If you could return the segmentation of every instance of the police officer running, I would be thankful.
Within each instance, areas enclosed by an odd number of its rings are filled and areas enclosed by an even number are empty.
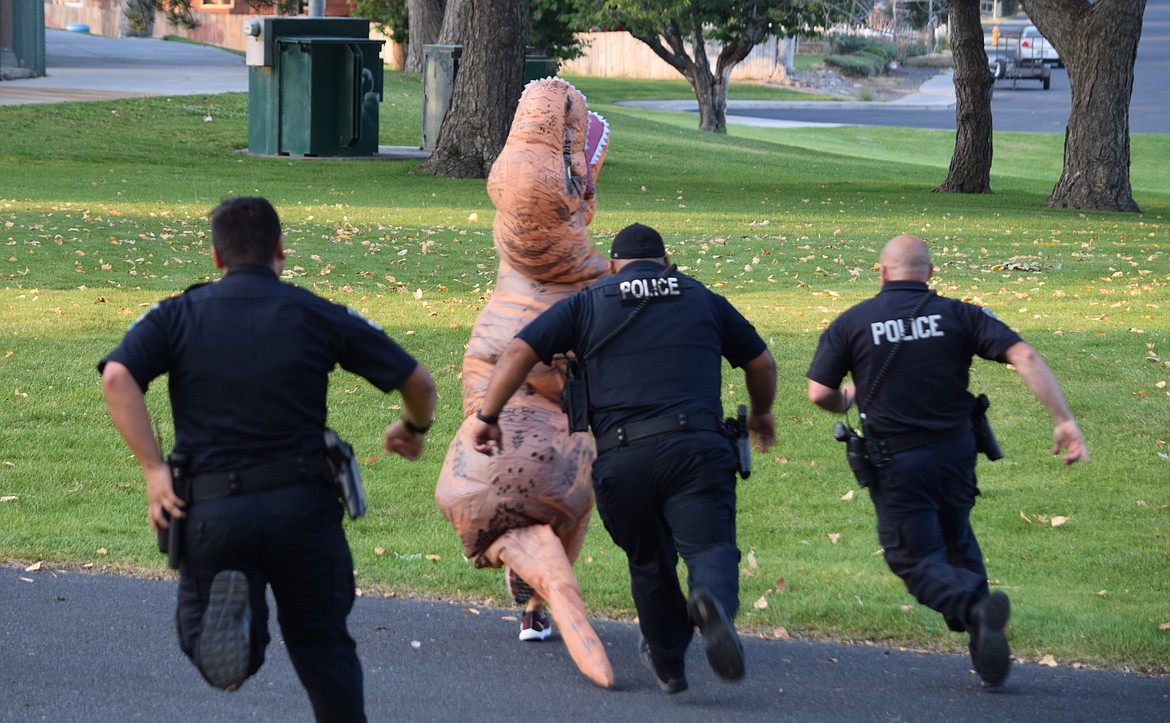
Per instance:
[[[265,586],[271,585],[283,639],[319,721],[365,721],[361,665],[345,623],[355,597],[351,554],[342,528],[338,489],[329,477],[325,457],[326,399],[329,373],[337,364],[385,392],[400,391],[404,412],[385,432],[385,450],[415,461],[421,455],[435,406],[435,386],[427,371],[378,327],[355,312],[280,280],[285,258],[279,216],[266,199],[241,197],[226,200],[211,213],[212,261],[225,273],[217,282],[194,286],[179,296],[157,303],[131,325],[120,345],[98,365],[111,418],[145,472],[150,524],[156,532],[176,526],[182,551],[176,621],[181,648],[212,686],[233,691],[260,668],[269,639]],[[176,440],[168,466],[156,443],[144,397],[150,381],[167,373]]]
[[[475,436],[476,450],[490,455],[499,446],[501,434],[496,418],[538,360],[550,364],[554,356],[572,350],[583,369],[588,424],[596,437],[598,456],[591,471],[599,514],[615,543],[627,553],[632,593],[640,624],[639,655],[665,692],[674,693],[687,689],[683,657],[697,625],[704,639],[709,663],[720,678],[737,681],[745,672],[743,649],[732,622],[738,610],[739,550],[735,542],[737,456],[721,425],[722,358],[743,370],[750,403],[747,426],[762,449],[771,448],[775,435],[771,407],[775,393],[775,365],[767,346],[753,327],[729,302],[669,265],[661,235],[650,227],[636,223],[619,231],[611,246],[613,274],[558,302],[522,329],[502,354],[479,412]],[[688,567],[689,598],[683,596],[676,570],[679,554]]]
[[[977,437],[973,423],[977,400],[967,391],[972,356],[1011,364],[1054,419],[1053,454],[1065,449],[1064,464],[1088,460],[1085,442],[1052,371],[1034,349],[986,308],[936,295],[926,284],[934,270],[925,241],[915,236],[899,234],[885,245],[879,259],[881,293],[845,311],[823,332],[807,375],[809,401],[831,412],[842,413],[857,404],[872,481],[869,487],[877,518],[878,536],[888,565],[919,602],[941,613],[952,631],[970,633],[969,647],[975,670],[987,686],[999,686],[1009,675],[1011,660],[1005,629],[1010,613],[1010,599],[1001,591],[989,593],[987,571],[969,519],[978,492],[976,476]],[[847,373],[853,380],[840,385]]]

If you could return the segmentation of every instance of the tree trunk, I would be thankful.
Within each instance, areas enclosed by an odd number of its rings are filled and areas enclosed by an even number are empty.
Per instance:
[[[438,35],[437,43],[445,45],[462,45],[466,35],[467,21],[471,0],[447,0],[441,28]]]
[[[152,36],[155,17],[155,8],[152,0],[121,0],[121,16],[119,20],[118,31],[118,37],[144,37],[148,38]]]
[[[1059,52],[1070,79],[1072,105],[1066,132],[1062,174],[1046,202],[1046,206],[1107,211],[1140,212],[1133,198],[1130,179],[1129,107],[1131,101],[1136,57],[1146,0],[1099,0],[1092,4],[1076,4],[1070,7],[1066,0],[1023,0],[1022,5],[1039,30]]]
[[[454,178],[484,178],[503,147],[523,88],[524,58],[528,32],[529,0],[471,0],[464,46],[449,108],[439,134],[437,147],[429,159],[416,167],[413,171]]]
[[[945,193],[990,193],[990,174],[993,152],[991,97],[995,77],[989,70],[980,17],[979,0],[952,0],[949,9],[954,67],[953,79],[956,95],[956,141],[947,178],[934,191]]]
[[[445,0],[407,0],[409,31],[409,39],[405,70],[411,72],[421,72],[423,68],[423,49],[425,45],[436,43],[443,22],[445,7]]]

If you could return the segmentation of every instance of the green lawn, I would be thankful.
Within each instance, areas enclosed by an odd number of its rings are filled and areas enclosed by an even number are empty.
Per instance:
[[[807,403],[804,375],[820,330],[844,308],[877,292],[876,254],[886,239],[905,231],[926,237],[939,270],[932,284],[943,293],[988,305],[1039,349],[1058,375],[1088,440],[1092,464],[1064,468],[1048,454],[1051,428],[1047,415],[1008,368],[977,361],[973,386],[992,397],[991,417],[1007,457],[979,467],[982,493],[974,521],[994,584],[1013,598],[1012,646],[1020,658],[1166,673],[1170,616],[1169,369],[1170,135],[1133,136],[1132,185],[1141,215],[1046,209],[1042,203],[1061,172],[1062,135],[997,133],[990,196],[936,195],[950,160],[954,133],[887,128],[771,129],[732,127],[726,136],[698,134],[694,116],[631,110],[617,100],[690,96],[684,83],[573,78],[612,126],[612,144],[598,183],[598,213],[590,228],[599,247],[634,220],[659,227],[680,267],[730,298],[765,335],[779,364],[778,447],[755,460],[755,473],[740,486],[739,538],[744,556],[739,624],[766,637],[783,626],[793,637],[875,641],[932,650],[965,651],[965,639],[947,632],[939,616],[915,604],[879,556],[871,504],[853,482],[828,415]],[[433,371],[441,396],[430,448],[419,464],[379,456],[380,430],[398,415],[397,400],[340,371],[331,389],[331,423],[369,460],[365,471],[371,514],[347,527],[363,594],[389,593],[507,605],[499,572],[473,569],[433,501],[434,483],[449,439],[460,421],[460,364],[470,329],[494,284],[493,211],[481,180],[440,179],[410,173],[415,161],[305,160],[248,156],[245,94],[0,108],[0,309],[0,561],[168,576],[148,529],[141,475],[106,415],[94,366],[149,303],[213,276],[205,213],[221,199],[236,194],[265,194],[282,214],[293,282],[358,309],[378,322]],[[624,559],[597,521],[577,568],[590,614],[629,619],[633,614]],[[417,147],[421,120],[419,75],[387,73],[380,142]],[[164,384],[149,393],[147,402],[171,437]],[[745,399],[741,376],[725,376],[727,410]],[[733,88],[731,97],[776,97],[769,88]]]

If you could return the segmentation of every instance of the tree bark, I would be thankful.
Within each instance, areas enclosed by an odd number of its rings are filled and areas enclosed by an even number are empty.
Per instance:
[[[995,77],[989,70],[980,17],[979,0],[951,0],[949,10],[954,68],[953,80],[956,94],[956,141],[947,177],[934,191],[945,193],[991,193],[990,175],[993,153],[991,98]]]
[[[443,23],[445,8],[445,0],[408,0],[409,39],[405,70],[411,72],[421,72],[423,68],[423,49],[425,45],[435,43]]]
[[[449,108],[441,128],[436,149],[428,160],[415,167],[414,172],[454,178],[484,178],[503,147],[523,88],[524,58],[528,32],[529,0],[470,0],[464,46]]]
[[[1092,3],[1082,0],[1022,0],[1022,5],[1039,30],[1057,49],[1067,70],[1071,86],[1072,106],[1066,130],[1063,171],[1045,205],[1052,207],[1107,211],[1140,212],[1133,198],[1130,177],[1129,108],[1132,96],[1135,63],[1146,0],[1098,0]]]
[[[467,22],[471,0],[447,0],[442,24],[436,43],[446,45],[462,45],[466,34]]]

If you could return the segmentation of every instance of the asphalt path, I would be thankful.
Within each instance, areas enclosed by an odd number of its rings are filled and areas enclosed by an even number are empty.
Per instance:
[[[637,628],[628,622],[594,621],[615,670],[616,689],[608,691],[593,686],[575,669],[558,635],[543,643],[519,642],[515,610],[483,609],[427,601],[360,597],[349,620],[364,668],[367,712],[371,721],[603,721],[617,723],[728,721],[909,721],[1067,723],[1078,721],[1166,721],[1170,702],[1170,679],[1017,662],[1007,683],[998,690],[983,689],[965,656],[908,652],[881,646],[744,638],[748,675],[733,685],[717,679],[707,666],[699,637],[688,652],[689,691],[669,696],[661,692],[637,659]],[[0,566],[0,721],[155,721],[205,723],[218,720],[311,721],[311,710],[273,624],[267,663],[237,692],[228,694],[209,687],[178,650],[173,627],[177,582],[56,570],[45,564],[36,572]]]

